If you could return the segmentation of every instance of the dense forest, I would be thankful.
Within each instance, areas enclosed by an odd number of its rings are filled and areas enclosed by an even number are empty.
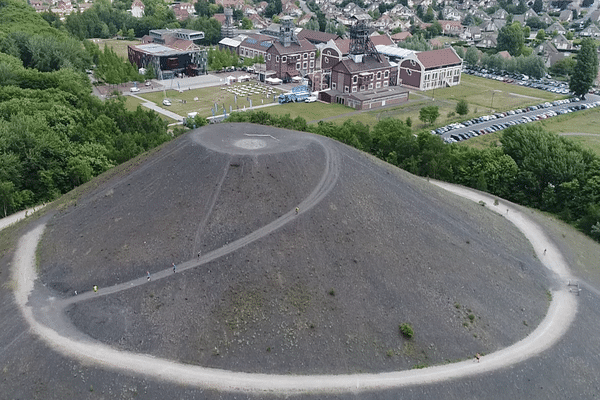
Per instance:
[[[424,131],[416,135],[405,122],[395,119],[384,119],[371,128],[361,123],[348,121],[341,125],[321,121],[315,125],[308,125],[303,118],[279,117],[260,111],[256,112],[234,113],[227,120],[231,122],[249,122],[305,131],[329,137],[364,151],[414,174],[434,178],[475,188],[524,205],[553,213],[596,239],[600,241],[600,159],[591,152],[567,139],[545,131],[539,125],[529,124],[517,125],[505,130],[500,140],[502,145],[480,150],[465,146],[444,144],[440,137]]]
[[[152,111],[145,111],[140,108],[133,112],[125,110],[124,100],[119,98],[103,101],[92,95],[92,87],[85,69],[90,67],[94,55],[82,42],[65,32],[54,28],[26,4],[15,0],[0,0],[0,14],[3,18],[0,33],[0,212],[3,216],[27,207],[54,199],[106,170],[170,139],[164,122]]]

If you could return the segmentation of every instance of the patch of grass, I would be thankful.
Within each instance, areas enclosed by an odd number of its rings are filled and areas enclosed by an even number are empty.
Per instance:
[[[414,331],[412,325],[409,323],[403,323],[399,325],[399,330],[402,335],[403,336],[409,339],[411,339],[414,335]]]
[[[546,290],[546,296],[548,301],[552,301],[552,297],[553,298],[552,294],[550,290]]]
[[[289,103],[274,107],[267,108],[265,111],[273,115],[282,116],[288,114],[293,119],[299,116],[303,118],[309,123],[316,123],[321,120],[334,116],[339,116],[341,117],[355,111],[354,109],[338,104],[325,104],[317,102],[311,103]]]
[[[475,315],[471,313],[471,314],[468,315],[469,320],[472,322],[474,322],[475,318]]]
[[[415,364],[411,369],[420,369],[427,368],[428,366],[428,364],[426,363],[417,363],[419,364]]]
[[[332,288],[331,288],[328,293],[330,296],[335,296],[335,290]]]
[[[394,350],[392,349],[388,349],[386,352],[386,356],[390,358],[394,356]]]
[[[480,205],[484,207],[485,207],[486,203],[482,200],[481,200],[477,203]]]
[[[587,149],[591,151],[598,157],[600,157],[600,135],[569,135],[563,137],[574,142],[578,144],[583,148]],[[577,127],[576,130],[580,130]]]
[[[553,117],[549,119],[538,122],[543,126],[545,130],[556,133],[576,132],[577,133],[590,133],[595,134],[599,133],[598,126],[600,123],[600,108],[594,108],[592,109],[588,109]]]
[[[298,283],[288,289],[285,294],[285,301],[292,306],[297,309],[299,313],[304,313],[308,309],[311,300],[311,296],[309,290],[303,285]]]
[[[138,45],[142,43],[138,40],[128,40],[106,39],[89,39],[93,41],[100,46],[100,50],[103,50],[106,44],[109,48],[112,48],[117,55],[126,60],[128,59],[128,54],[127,45]]]
[[[461,307],[461,306],[457,301],[456,303],[455,301],[454,306],[456,309],[460,309]]]

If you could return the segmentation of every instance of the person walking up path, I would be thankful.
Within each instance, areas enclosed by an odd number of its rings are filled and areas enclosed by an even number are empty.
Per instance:
[[[175,263],[172,263],[173,274],[174,273],[176,273],[176,267]]]
[[[151,276],[149,271],[147,271],[147,281],[150,281],[151,280]]]

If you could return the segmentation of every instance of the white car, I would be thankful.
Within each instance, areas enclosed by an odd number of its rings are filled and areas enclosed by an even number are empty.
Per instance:
[[[137,87],[131,87],[130,90],[132,92],[138,92],[141,90]]]
[[[306,104],[307,103],[316,102],[317,100],[317,96],[310,96],[305,99]]]
[[[168,99],[164,99],[162,103],[164,104],[162,105],[169,106],[171,105],[171,101]]]
[[[151,86],[152,84],[152,82],[150,81],[146,81],[145,84],[145,86]]]

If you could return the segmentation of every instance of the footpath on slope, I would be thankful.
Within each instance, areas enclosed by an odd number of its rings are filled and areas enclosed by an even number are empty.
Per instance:
[[[35,250],[46,226],[41,223],[20,239],[14,259],[14,273],[17,283],[16,300],[32,331],[56,351],[84,362],[91,362],[106,368],[143,375],[189,386],[229,391],[292,393],[313,392],[351,392],[428,384],[486,373],[507,367],[535,356],[553,346],[568,330],[575,317],[577,309],[576,296],[568,291],[565,285],[551,293],[553,297],[547,314],[538,327],[526,338],[506,348],[482,357],[478,364],[472,360],[422,369],[371,374],[327,375],[276,375],[244,373],[187,365],[145,355],[115,350],[107,345],[96,342],[74,328],[63,311],[64,304],[51,297],[49,290],[41,285],[35,286]],[[531,243],[541,261],[563,282],[572,278],[563,256],[538,226],[510,204],[501,201],[496,205],[489,207],[503,215],[520,229]],[[306,212],[324,198],[336,181],[336,156],[329,158],[329,167],[319,184],[301,205],[302,212]],[[242,239],[236,246],[232,246],[218,256],[226,254],[281,227],[291,219],[289,213]],[[474,201],[494,205],[495,197],[441,182],[433,182],[438,186]],[[106,293],[127,289],[127,285],[143,284],[144,278],[106,289]],[[196,267],[189,264],[186,268]],[[170,274],[165,269],[165,276]]]

